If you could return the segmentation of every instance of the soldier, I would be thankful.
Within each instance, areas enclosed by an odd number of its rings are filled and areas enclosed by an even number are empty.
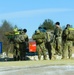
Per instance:
[[[50,45],[51,36],[50,31],[48,31],[46,27],[41,28],[43,27],[39,27],[38,29],[42,32],[44,33],[45,37],[45,46],[48,52],[49,59],[51,59],[51,43]]]
[[[47,58],[47,54],[46,53],[47,49],[46,51],[44,40],[45,40],[45,36],[43,32],[40,32],[40,30],[36,30],[34,35],[32,36],[33,40],[36,40],[37,47],[38,59],[41,60],[41,56],[43,53],[43,57],[45,61]]]
[[[28,40],[28,35],[26,34],[27,30],[25,29],[21,31],[20,32],[19,39],[19,43],[20,55],[20,60],[25,60],[26,58],[26,51],[28,42],[29,38]]]
[[[56,27],[54,31],[54,35],[55,45],[55,54],[60,55],[62,55],[62,30],[60,26],[60,22],[56,22],[55,25]]]
[[[16,62],[17,59],[18,61],[20,56],[19,45],[18,39],[19,33],[18,28],[14,28],[13,32],[14,31],[15,38],[14,36],[14,40],[13,47],[14,45],[13,53],[13,57]]]
[[[68,34],[68,30],[70,27],[71,29],[70,24],[67,24],[65,29],[64,29],[62,34],[63,44],[63,50],[62,59],[68,59],[69,57],[69,60],[72,56],[72,41],[68,40],[67,39],[67,35],[70,35]]]

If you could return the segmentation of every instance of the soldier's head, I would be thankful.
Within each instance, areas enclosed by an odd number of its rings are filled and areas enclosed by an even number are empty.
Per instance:
[[[70,28],[70,24],[68,24],[67,23],[66,28]]]
[[[60,22],[57,22],[54,24],[59,25],[60,25]]]
[[[55,25],[56,27],[60,27],[60,22],[56,22]]]
[[[38,30],[35,31],[36,34],[39,34],[40,32],[39,28]]]
[[[27,29],[23,29],[23,30],[26,34],[27,30]]]
[[[38,27],[38,29],[42,29],[42,27]]]

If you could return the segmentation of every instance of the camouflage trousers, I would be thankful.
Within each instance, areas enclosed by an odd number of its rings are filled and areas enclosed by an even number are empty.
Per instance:
[[[45,45],[48,52],[49,59],[53,58],[52,57],[52,51],[51,53],[52,47],[50,42],[46,42]]]
[[[61,37],[57,37],[55,40],[55,54],[62,55],[62,41]]]
[[[46,50],[47,52],[47,50],[45,46],[45,43],[44,42],[40,44],[37,44],[37,47],[38,59],[41,60],[41,56],[43,55],[43,59],[46,60],[47,58]]]
[[[62,58],[65,59],[73,57],[72,56],[72,41],[64,41],[63,44],[63,52],[62,50],[63,54],[62,52]]]
[[[26,58],[26,44],[27,43],[23,42],[19,44],[20,54],[20,60],[25,60]]]
[[[13,52],[13,56],[14,60],[19,60],[20,54],[19,48],[19,44],[15,43],[14,46]]]

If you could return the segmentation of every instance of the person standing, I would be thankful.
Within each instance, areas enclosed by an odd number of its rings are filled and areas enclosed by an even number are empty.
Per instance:
[[[13,55],[14,61],[19,60],[20,55],[19,46],[18,38],[19,34],[18,28],[14,28],[13,33],[14,31],[14,35],[13,46],[14,46],[13,51]]]
[[[47,49],[45,47],[45,41],[44,43],[45,39],[45,36],[43,32],[40,32],[40,30],[36,30],[32,37],[34,41],[35,39],[37,47],[38,59],[41,60],[41,56],[43,55],[43,59],[46,60],[47,60],[47,54],[46,53]]]
[[[28,35],[26,34],[27,30],[25,29],[24,29],[20,31],[19,39],[19,43],[20,55],[20,60],[26,60],[26,51],[28,42],[29,38],[28,40]]]
[[[54,34],[55,46],[55,54],[58,55],[62,55],[62,30],[60,26],[60,22],[56,22],[55,25]]]
[[[70,25],[71,24],[67,24],[65,29],[64,29],[62,34],[63,44],[63,48],[62,59],[66,59],[70,58],[68,59],[72,58],[72,45],[73,45],[71,40],[67,40],[67,35],[69,35],[70,34],[68,29],[71,28]]]

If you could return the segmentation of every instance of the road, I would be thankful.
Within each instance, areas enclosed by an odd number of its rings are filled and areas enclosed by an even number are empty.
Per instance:
[[[52,61],[50,60],[47,60],[43,61],[22,61],[8,62],[0,62],[0,75],[74,75],[74,60],[56,60]]]
[[[0,67],[0,75],[74,75],[74,66],[66,65],[68,66],[44,66],[30,67]]]

